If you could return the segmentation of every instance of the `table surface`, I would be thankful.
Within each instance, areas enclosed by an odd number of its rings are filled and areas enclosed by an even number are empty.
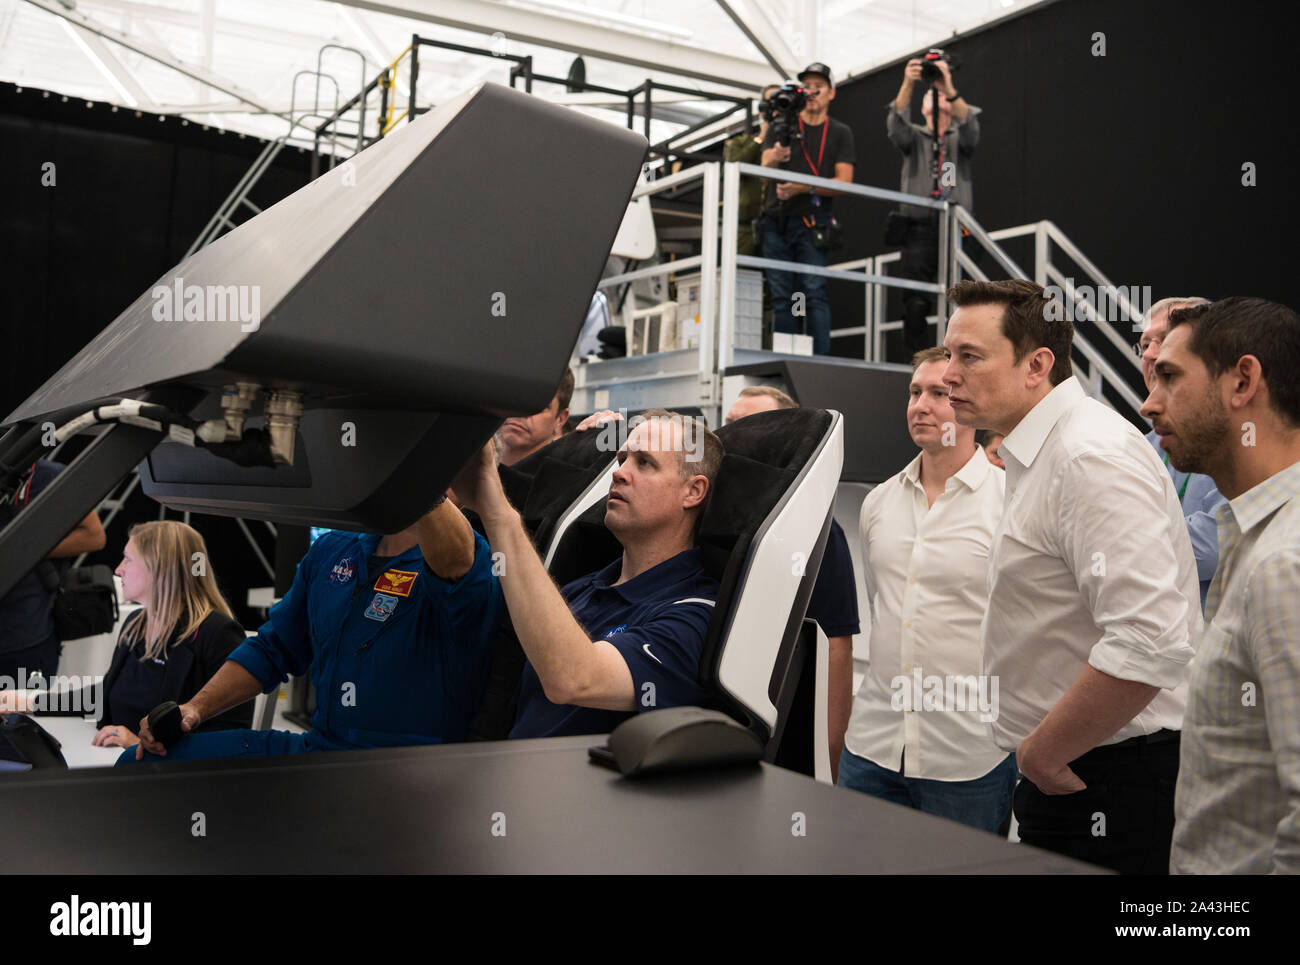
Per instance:
[[[90,744],[98,729],[95,720],[88,720],[78,717],[60,717],[37,715],[34,719],[47,731],[60,742],[63,755],[70,768],[112,767],[124,748],[120,747],[98,747]]]
[[[1096,873],[1098,869],[765,764],[631,779],[589,762],[586,751],[604,736],[345,752],[232,762],[178,762],[67,771],[37,771],[0,778],[0,846],[11,873],[733,873]]]

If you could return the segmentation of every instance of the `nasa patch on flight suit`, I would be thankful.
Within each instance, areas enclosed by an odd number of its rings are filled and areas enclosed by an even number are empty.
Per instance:
[[[388,570],[379,576],[373,588],[378,592],[405,597],[409,597],[418,573],[414,571]]]
[[[393,613],[399,601],[397,597],[382,593],[376,593],[364,613],[365,618],[384,623]]]
[[[344,557],[335,563],[329,576],[330,581],[337,584],[345,584],[353,579],[356,571],[356,566],[353,560],[349,557]]]

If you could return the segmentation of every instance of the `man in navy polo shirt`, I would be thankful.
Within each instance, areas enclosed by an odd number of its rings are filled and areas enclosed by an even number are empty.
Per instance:
[[[191,731],[203,721],[271,689],[291,675],[309,674],[317,695],[311,730],[304,735],[280,731],[231,730],[187,735],[167,750],[155,741],[145,720],[141,721],[140,744],[124,752],[118,763],[144,758],[146,752],[174,759],[210,759],[462,741],[486,682],[491,656],[490,643],[501,614],[502,598],[488,546],[454,505],[445,499],[404,531],[388,535],[333,532],[318,538],[300,563],[292,586],[254,637],[240,645],[205,686],[181,708],[184,731]]]
[[[705,573],[694,538],[697,520],[704,510],[723,455],[722,443],[697,420],[653,409],[631,431],[620,451],[606,506],[605,525],[624,547],[621,558],[606,568],[557,590],[502,488],[491,442],[452,485],[459,499],[481,515],[491,547],[505,556],[500,583],[527,660],[522,676],[517,717],[511,739],[606,733],[633,713],[665,707],[704,704],[709,696],[698,682],[699,663],[718,587]]]

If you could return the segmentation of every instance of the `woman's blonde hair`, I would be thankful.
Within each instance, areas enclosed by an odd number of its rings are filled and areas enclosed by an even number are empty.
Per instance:
[[[173,639],[183,639],[195,631],[211,612],[218,611],[233,619],[233,612],[221,593],[209,566],[207,548],[201,535],[188,525],[172,519],[137,524],[130,529],[128,538],[134,541],[140,560],[149,570],[150,602],[144,617],[133,621],[123,632],[122,644],[131,648],[143,639],[146,660],[162,656]]]

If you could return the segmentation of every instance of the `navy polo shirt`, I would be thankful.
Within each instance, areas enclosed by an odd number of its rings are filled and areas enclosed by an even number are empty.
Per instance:
[[[691,548],[620,585],[612,586],[621,573],[621,558],[603,570],[570,583],[561,591],[566,603],[591,640],[608,640],[620,653],[632,674],[638,712],[674,706],[701,706],[709,702],[709,693],[698,683],[699,665],[719,584],[704,573],[700,550]],[[526,662],[521,679],[518,716],[509,738],[528,738],[607,733],[632,714],[549,702],[531,662]]]
[[[807,617],[814,619],[827,637],[853,636],[860,632],[856,581],[850,552],[844,532],[836,521],[832,520],[826,547],[806,612]]]

